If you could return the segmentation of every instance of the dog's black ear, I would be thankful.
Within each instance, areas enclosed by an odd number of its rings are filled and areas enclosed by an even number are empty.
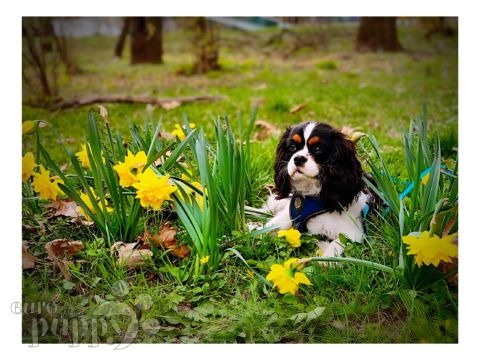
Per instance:
[[[354,144],[342,133],[333,129],[331,135],[335,138],[334,139],[332,151],[322,169],[321,181],[322,185],[321,196],[327,206],[336,210],[340,211],[348,206],[365,186],[362,176],[363,172],[359,161],[357,157]]]
[[[275,162],[274,167],[274,175],[275,187],[274,191],[277,196],[276,198],[280,199],[288,197],[291,191],[290,179],[287,167],[289,159],[287,157],[287,141],[289,137],[291,129],[289,126],[283,134],[278,145],[277,145]]]

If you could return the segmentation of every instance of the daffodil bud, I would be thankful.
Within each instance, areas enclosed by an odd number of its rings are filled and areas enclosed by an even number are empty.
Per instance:
[[[22,134],[25,135],[30,135],[36,132],[38,128],[41,128],[46,126],[47,124],[48,123],[42,120],[32,120],[34,121],[29,120],[22,123]]]

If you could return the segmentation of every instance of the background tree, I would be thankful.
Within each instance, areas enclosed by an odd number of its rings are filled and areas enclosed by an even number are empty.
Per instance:
[[[130,26],[130,22],[131,18],[127,17],[126,16],[123,20],[123,22],[122,29],[116,44],[114,52],[115,57],[120,58],[122,57],[124,47],[126,39],[127,38]]]
[[[65,71],[66,74],[73,75],[82,73],[81,69],[73,60],[71,54],[71,47],[69,44],[69,39],[63,34],[62,27],[62,19],[58,19],[59,28],[55,31],[53,23],[54,19],[50,17],[36,18],[25,17],[22,22],[22,74],[23,90],[26,96],[26,101],[34,103],[38,105],[45,105],[59,100],[58,77],[59,71]],[[63,64],[63,68],[59,67]]]
[[[65,35],[64,26],[64,22],[65,18],[57,18],[57,32],[55,32],[53,26],[52,20],[50,17],[50,21],[51,27],[51,35],[54,39],[59,56],[61,61],[65,67],[66,73],[70,75],[76,75],[81,74],[84,72],[77,63],[73,60],[71,39]]]
[[[198,74],[205,73],[212,70],[217,70],[221,68],[218,61],[219,55],[219,41],[218,28],[213,22],[209,21],[204,17],[198,17],[193,20],[192,32],[193,30],[192,39],[192,46],[194,50],[195,57],[195,61],[192,68],[192,72]]]
[[[54,33],[51,18],[24,18],[22,22],[22,75],[23,91],[26,96],[27,102],[42,103],[51,101],[57,97],[58,93],[57,80],[58,74],[57,74],[59,59],[58,54],[55,50],[57,43],[54,38]]]
[[[437,34],[445,36],[453,36],[455,32],[448,22],[446,17],[422,17],[417,19],[420,26],[425,32],[425,37],[429,40],[433,35]]]
[[[362,17],[360,21],[360,25],[356,36],[355,47],[357,51],[376,51],[380,50],[385,51],[398,51],[402,50],[402,46],[398,40],[396,28],[396,17]]]
[[[130,28],[131,32],[131,64],[151,63],[160,64],[163,62],[163,42],[162,19],[161,17],[153,17],[149,18],[143,17],[135,17],[130,19],[128,24],[126,26]],[[119,40],[120,41],[122,34]]]

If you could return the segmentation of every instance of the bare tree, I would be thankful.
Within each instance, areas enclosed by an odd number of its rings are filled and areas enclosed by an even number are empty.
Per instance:
[[[60,57],[61,61],[65,67],[67,74],[72,75],[77,75],[83,73],[83,71],[80,67],[72,58],[71,54],[72,50],[72,46],[64,32],[64,18],[56,18],[59,20],[58,23],[60,25],[58,29],[58,33],[55,33],[52,25],[51,35],[54,40],[56,45],[56,49]]]
[[[422,17],[418,18],[418,22],[425,32],[425,38],[430,39],[433,35],[437,34],[447,36],[453,36],[455,33],[453,29],[447,21],[447,18],[443,17]]]
[[[397,37],[396,24],[396,17],[362,17],[360,23],[356,38],[355,47],[357,51],[376,51],[380,50],[387,51],[399,51],[403,49]]]
[[[212,70],[217,70],[221,68],[218,61],[219,55],[219,41],[218,30],[215,24],[204,17],[198,17],[193,20],[193,28],[192,45],[195,55],[195,62],[192,69],[192,73],[205,73]]]
[[[62,19],[59,19],[60,28],[55,31],[53,24],[54,18],[48,17],[24,17],[22,21],[22,70],[23,92],[25,96],[24,100],[39,105],[46,105],[59,100],[59,92],[57,80],[59,71],[65,71],[66,74],[70,75],[82,73],[81,69],[73,60],[70,53],[71,47],[66,36],[62,35]]]
[[[58,96],[57,77],[58,64],[60,60],[55,49],[57,45],[54,34],[51,18],[23,18],[22,25],[22,79],[24,87],[24,93],[29,92],[30,98],[35,102],[40,102],[51,101]]]
[[[132,18],[126,17],[123,20],[123,24],[122,29],[116,44],[114,53],[115,57],[121,58],[122,56],[125,43],[129,31],[131,19]]]

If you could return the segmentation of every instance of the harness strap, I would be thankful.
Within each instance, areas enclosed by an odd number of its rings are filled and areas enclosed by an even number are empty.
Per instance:
[[[301,232],[306,232],[307,230],[306,224],[309,219],[320,214],[327,212],[328,210],[322,199],[317,196],[303,196],[298,194],[294,194],[291,199],[290,204],[289,210],[291,219],[294,227]]]
[[[290,218],[292,221],[293,227],[302,232],[307,232],[307,227],[306,225],[308,220],[313,217],[329,211],[329,210],[321,198],[317,196],[303,196],[298,194],[294,194],[291,199],[289,209]],[[367,215],[369,211],[369,207],[367,203],[362,210],[363,219],[366,219]],[[365,220],[363,223],[365,227]],[[367,229],[364,229],[366,233]]]

